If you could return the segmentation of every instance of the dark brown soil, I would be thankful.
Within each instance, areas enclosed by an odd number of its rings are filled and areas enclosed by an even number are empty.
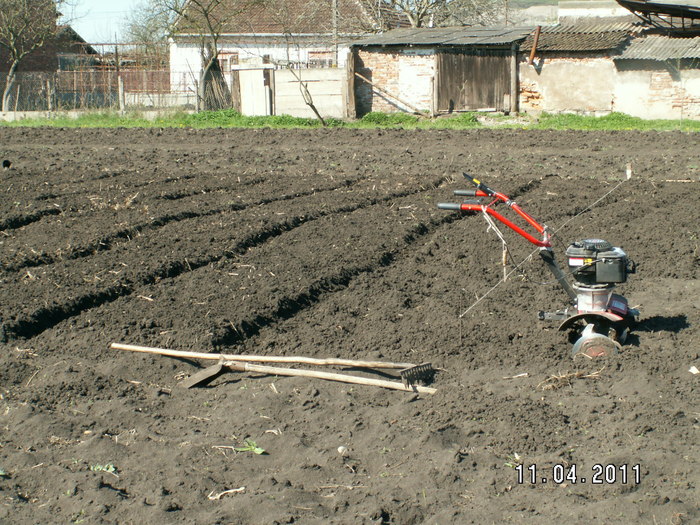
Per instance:
[[[70,130],[0,129],[0,155],[14,164],[0,175],[0,418],[0,523],[585,523],[697,523],[700,519],[699,377],[688,370],[699,365],[700,307],[700,136],[677,133],[476,131]],[[435,208],[463,186],[461,171],[467,171],[514,198],[535,217],[558,230],[558,253],[572,240],[599,236],[623,247],[640,268],[620,290],[642,312],[640,324],[621,354],[600,361],[572,360],[567,335],[536,319],[538,310],[564,307],[566,299],[536,257],[523,265],[524,273],[501,284],[501,243],[480,216],[464,217]],[[229,373],[204,388],[186,390],[176,386],[201,363],[108,349],[112,341],[211,352],[431,362],[439,368],[432,396],[310,379]],[[510,232],[505,233],[516,262],[525,259],[534,248]],[[615,483],[592,484],[596,464],[615,466]],[[556,483],[554,473],[576,466],[578,482]],[[579,373],[559,389],[543,388],[548,378]],[[268,453],[235,452],[248,439]],[[618,186],[631,162],[635,176]],[[530,465],[537,465],[537,483],[530,483]],[[522,463],[525,483],[518,483],[517,463]]]

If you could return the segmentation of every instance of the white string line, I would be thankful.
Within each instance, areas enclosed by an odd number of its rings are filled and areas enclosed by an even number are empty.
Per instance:
[[[525,263],[531,260],[534,254],[539,252],[541,248],[536,248],[519,263],[490,289],[463,312],[459,315],[459,319],[463,317],[502,284]],[[612,189],[603,196],[576,215],[572,217],[553,231],[553,233],[556,233],[569,223],[598,204],[621,186],[628,178],[620,182]],[[501,233],[488,215],[482,206],[483,214],[486,218],[490,226],[487,230],[487,233],[492,226],[498,232],[497,234],[505,244]]]
[[[577,218],[584,213],[590,210],[616,190],[627,180],[629,180],[629,178],[621,181],[613,188],[608,192],[600,198],[576,215],[572,217],[557,228],[552,232],[556,233],[570,222]]]

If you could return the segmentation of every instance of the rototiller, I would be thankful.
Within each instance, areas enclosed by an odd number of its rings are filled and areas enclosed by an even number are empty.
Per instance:
[[[571,332],[573,344],[572,356],[582,355],[593,358],[616,353],[626,339],[630,329],[638,319],[639,313],[636,309],[630,308],[627,301],[623,296],[613,293],[616,284],[626,282],[628,274],[635,272],[635,266],[622,249],[600,239],[587,239],[571,243],[565,252],[574,283],[570,284],[555,258],[552,246],[552,233],[548,227],[539,223],[506,195],[495,191],[467,174],[463,175],[477,187],[473,190],[457,190],[453,193],[458,196],[479,198],[456,203],[438,203],[438,209],[456,210],[466,213],[482,213],[488,222],[495,227],[491,216],[539,248],[539,254],[547,267],[570,298],[570,307],[554,312],[538,312],[539,320],[561,321],[559,330]],[[498,203],[505,203],[541,235],[541,240],[527,232],[494,209]]]

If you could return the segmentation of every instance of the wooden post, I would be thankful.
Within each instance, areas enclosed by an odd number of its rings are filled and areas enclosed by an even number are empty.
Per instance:
[[[509,114],[517,114],[519,110],[519,89],[518,54],[519,45],[514,42],[511,46],[511,64],[510,93]]]
[[[47,109],[50,113],[53,109],[52,92],[52,89],[51,80],[47,78],[46,82],[47,104]]]
[[[195,109],[198,114],[201,110],[201,105],[199,89],[199,83],[196,79],[194,82],[195,88]]]
[[[354,73],[355,69],[355,52],[351,50],[346,58],[346,79],[343,91],[344,96],[345,116],[346,118],[355,119],[357,115],[355,99],[355,92],[354,88],[355,84],[355,77]]]
[[[331,4],[332,8],[332,24],[333,42],[334,64],[335,67],[338,67],[338,46],[339,42],[338,27],[338,0],[332,0]]]
[[[439,95],[438,85],[440,72],[439,67],[440,60],[439,59],[439,55],[436,51],[434,62],[434,74],[432,80],[432,115],[434,119],[439,113],[438,95]]]
[[[231,90],[232,106],[237,112],[241,113],[242,111],[241,99],[240,76],[240,72],[237,70],[233,70],[230,72],[231,80]]]
[[[122,114],[125,110],[125,96],[123,79],[120,74],[118,78],[118,91],[119,109]]]

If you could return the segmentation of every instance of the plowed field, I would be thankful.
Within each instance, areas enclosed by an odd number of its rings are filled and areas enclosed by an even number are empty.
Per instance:
[[[0,521],[6,523],[585,523],[691,523],[700,521],[699,377],[688,370],[700,364],[700,136],[677,133],[597,132],[302,130],[78,130],[0,129],[0,155],[13,163],[0,177]],[[565,307],[566,299],[525,239],[504,231],[514,262],[526,262],[502,283],[501,242],[482,218],[437,210],[436,202],[452,200],[451,190],[465,188],[463,170],[516,199],[525,210],[557,231],[559,257],[570,241],[599,236],[624,249],[640,267],[619,290],[641,311],[641,321],[620,354],[603,360],[572,360],[567,335],[537,319],[537,311]],[[202,352],[430,362],[438,369],[434,396],[297,377],[228,372],[203,388],[185,389],[177,385],[206,362],[110,350],[112,341]],[[235,451],[252,439],[266,454]],[[385,377],[355,370],[336,371],[371,377]],[[625,181],[628,162],[635,175]]]

